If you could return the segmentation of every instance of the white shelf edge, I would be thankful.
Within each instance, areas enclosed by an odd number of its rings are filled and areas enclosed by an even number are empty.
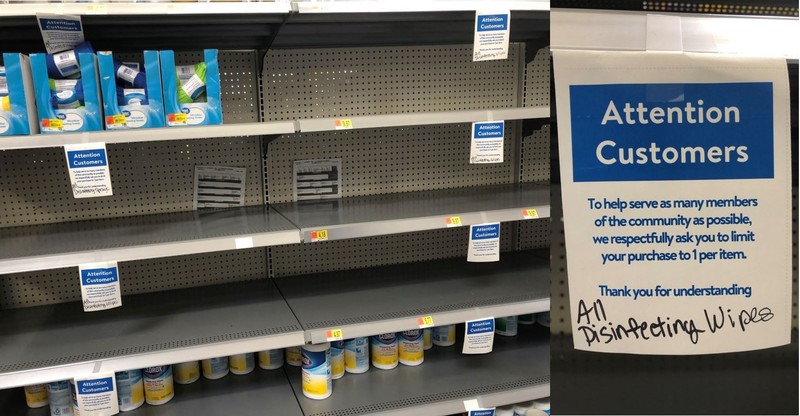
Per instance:
[[[274,2],[245,2],[235,3],[231,2],[217,3],[46,3],[4,4],[0,10],[0,17],[23,16],[33,16],[37,13],[45,12],[50,13],[78,15],[145,15],[168,14],[185,15],[216,14],[288,14],[291,10],[291,4],[287,1],[276,1]]]
[[[417,0],[403,2],[395,1],[337,1],[325,2],[305,1],[293,2],[294,9],[300,13],[368,13],[391,12],[421,12],[452,11],[474,11],[488,8],[486,1],[472,0],[451,1]],[[517,0],[515,1],[504,1],[500,7],[504,9],[526,11],[550,11],[550,0]]]
[[[495,407],[539,399],[550,396],[550,383],[542,384],[498,392],[480,395],[472,398],[477,400],[482,407]],[[432,415],[459,414],[465,411],[464,401],[460,399],[456,400],[450,400],[434,403],[429,403],[424,405],[384,411],[374,414],[382,416],[409,416]]]

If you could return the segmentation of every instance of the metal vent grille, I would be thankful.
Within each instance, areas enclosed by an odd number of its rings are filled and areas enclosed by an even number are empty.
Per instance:
[[[505,60],[472,62],[472,45],[310,49],[294,49],[270,50],[264,60],[263,80],[265,116],[267,120],[283,120],[384,114],[514,107],[519,103],[520,58],[525,45],[511,44],[509,50],[509,58]]]
[[[523,95],[523,107],[550,106],[550,51],[548,46],[539,50],[532,61],[527,64],[525,70],[525,79]]]
[[[521,182],[550,182],[550,125],[548,124],[535,131],[529,136],[522,138],[521,175]]]
[[[370,414],[386,411],[409,407],[422,406],[428,404],[474,397],[498,392],[502,392],[550,383],[550,376],[538,376],[517,380],[512,382],[500,383],[474,388],[451,391],[451,392],[422,396],[411,399],[407,399],[385,402],[377,404],[356,407],[331,411],[311,413],[306,416],[346,416]]]
[[[268,178],[270,203],[288,202],[292,200],[292,185],[293,161],[309,159],[342,158],[342,196],[345,197],[485,185],[514,183],[514,174],[512,153],[519,133],[515,123],[507,123],[505,134],[504,164],[469,165],[469,145],[470,123],[455,124],[315,133],[286,135],[271,143],[267,156]]]
[[[150,260],[135,261],[120,263],[120,283],[123,296],[174,289],[250,280],[266,277],[268,272],[265,249],[247,249]],[[8,309],[53,304],[76,301],[81,298],[77,267],[52,270],[11,274],[0,276],[0,309]]]
[[[300,244],[271,247],[273,274],[277,277],[315,273],[339,270],[357,269],[385,265],[406,263],[455,257],[466,256],[469,227],[458,227],[438,230],[343,240],[321,242],[309,244]],[[501,225],[501,251],[508,251],[512,249],[511,240],[512,228],[508,222]]]

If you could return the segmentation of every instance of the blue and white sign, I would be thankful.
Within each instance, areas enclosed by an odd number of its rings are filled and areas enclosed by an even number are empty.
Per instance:
[[[491,122],[476,122],[472,123],[471,135],[470,164],[503,163],[504,150],[504,121],[493,121]]]
[[[508,55],[510,26],[510,11],[506,10],[498,11],[480,11],[476,11],[473,57],[473,61],[481,61],[507,59]]]
[[[496,223],[480,224],[470,226],[470,235],[467,260],[469,262],[495,262],[500,260],[500,249],[499,245],[500,237],[500,222]]]
[[[116,262],[103,262],[101,263],[95,263],[79,265],[80,282],[84,312],[90,312],[114,308],[122,305],[120,288],[118,267]]]
[[[116,382],[114,373],[105,373],[101,374],[95,374],[89,377],[79,378],[74,379],[75,392],[77,401],[81,416],[106,416],[118,414],[119,410],[117,390]]]
[[[475,409],[469,410],[468,415],[469,416],[495,416],[495,408],[478,408],[480,409]]]
[[[53,54],[59,52],[72,49],[77,45],[84,42],[84,35],[80,16],[38,13],[36,15],[47,53]]]
[[[495,329],[495,319],[492,317],[473,320],[465,322],[465,332],[462,354],[483,354],[492,352]]]
[[[107,196],[113,195],[108,161],[105,143],[88,143],[64,146],[73,194],[75,198],[83,198]]]
[[[781,346],[790,342],[791,312],[791,199],[788,85],[784,58],[751,58],[720,55],[649,52],[599,52],[554,50],[563,209],[568,263],[571,324],[576,349],[588,351],[678,355],[733,352]]]

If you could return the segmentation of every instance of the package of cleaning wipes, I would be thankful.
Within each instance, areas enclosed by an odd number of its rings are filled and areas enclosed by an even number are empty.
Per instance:
[[[176,65],[174,51],[166,50],[160,52],[164,97],[164,104],[166,115],[166,125],[171,126],[212,125],[222,124],[222,116],[218,51],[214,49],[206,49],[204,53],[204,60],[186,65]]]
[[[0,136],[7,135],[22,135],[35,134],[39,132],[38,125],[36,121],[36,112],[34,92],[29,60],[27,56],[15,53],[4,53],[0,65]]]
[[[143,51],[144,63],[142,68],[138,63],[124,62],[114,59],[112,52],[98,52],[98,65],[99,69],[106,129],[124,129],[164,127],[165,123],[159,56],[158,51]]]

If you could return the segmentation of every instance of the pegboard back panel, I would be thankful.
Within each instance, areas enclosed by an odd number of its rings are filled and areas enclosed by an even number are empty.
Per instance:
[[[72,194],[63,148],[48,148],[0,152],[0,227],[16,226],[191,210],[193,206],[194,169],[196,165],[230,166],[247,168],[245,203],[249,205],[263,204],[262,161],[259,137],[240,137],[193,140],[118,144],[108,145],[108,156],[114,194],[108,197],[75,199]]]
[[[550,125],[548,124],[535,131],[529,136],[522,138],[520,177],[521,182],[550,182],[550,176],[551,165],[550,154]]]
[[[523,107],[550,106],[550,51],[548,46],[539,50],[532,61],[526,64],[523,91]]]
[[[273,49],[265,56],[263,75],[265,120],[282,120],[440,111],[449,111],[516,107],[521,104],[521,60],[524,55],[524,44],[511,44],[507,60],[472,62],[472,45],[305,49]]]
[[[546,248],[550,246],[551,242],[551,218],[522,221],[519,222],[519,249],[524,250],[542,248]]]
[[[275,277],[281,277],[304,274],[363,268],[447,258],[462,257],[466,260],[469,232],[469,227],[456,227],[437,230],[352,239],[327,241],[310,244],[297,244],[271,247],[273,272]],[[511,236],[513,231],[512,223],[502,223],[501,228],[500,247],[501,251],[509,251],[513,249]]]
[[[266,249],[251,249],[200,254],[159,259],[125,262],[119,264],[122,296],[136,294],[265,278],[267,274]],[[0,309],[8,309],[77,301],[81,299],[81,294],[77,268],[65,268],[45,271],[0,275]]]
[[[506,123],[504,147],[504,163],[494,164],[469,164],[470,123],[378,129],[337,131],[320,133],[297,134],[281,136],[269,145],[266,167],[270,203],[290,202],[293,197],[292,185],[293,165],[294,160],[342,158],[341,188],[343,197],[372,195],[427,190],[510,183],[515,182],[512,152],[516,147],[519,134],[517,123]]]

